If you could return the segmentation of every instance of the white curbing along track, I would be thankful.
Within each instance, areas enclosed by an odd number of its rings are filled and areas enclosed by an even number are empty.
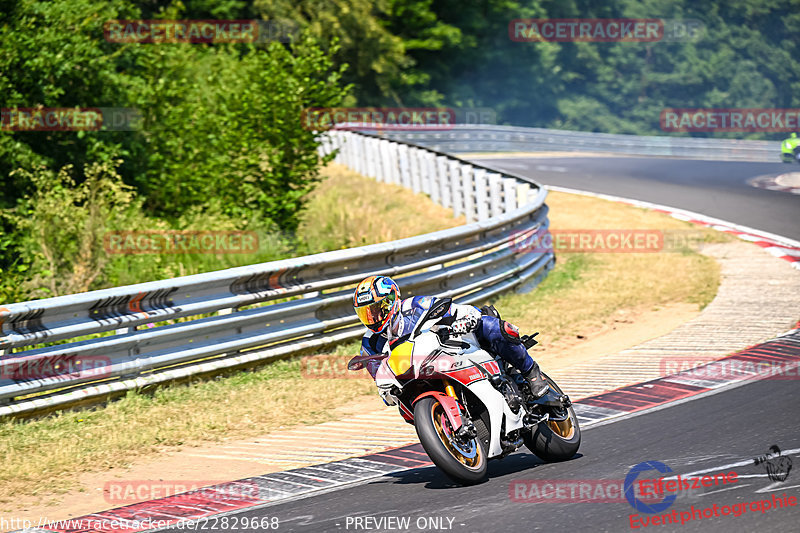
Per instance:
[[[777,176],[771,175],[761,176],[748,180],[748,184],[754,187],[775,191],[800,195],[800,172],[784,173]]]

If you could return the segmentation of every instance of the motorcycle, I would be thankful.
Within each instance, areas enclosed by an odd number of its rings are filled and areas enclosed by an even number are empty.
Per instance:
[[[548,384],[548,392],[534,399],[526,380],[514,367],[483,349],[474,333],[453,336],[448,328],[454,318],[443,316],[450,304],[446,301],[431,306],[416,324],[413,331],[387,343],[387,350],[376,375],[376,383],[387,403],[395,402],[406,422],[413,424],[423,447],[433,463],[455,482],[466,485],[478,483],[487,477],[487,460],[501,459],[525,445],[535,455],[548,462],[567,460],[576,454],[580,445],[581,433],[577,419],[568,397],[548,375],[542,374]],[[348,365],[349,370],[360,370],[369,356],[355,356]],[[535,335],[520,338],[527,349],[536,344]]]

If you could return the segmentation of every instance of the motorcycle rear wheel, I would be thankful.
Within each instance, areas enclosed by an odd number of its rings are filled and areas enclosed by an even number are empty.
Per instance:
[[[526,433],[523,437],[526,447],[533,453],[543,460],[549,462],[556,462],[568,460],[576,454],[580,446],[581,438],[581,433],[577,418],[572,407],[568,407],[568,418],[562,421],[549,421],[538,424],[535,430]],[[543,373],[543,377],[547,380],[551,388],[559,394],[564,394],[552,378]]]
[[[414,407],[414,421],[417,434],[423,447],[433,463],[455,482],[466,485],[474,484],[484,480],[487,472],[487,462],[486,453],[476,437],[465,444],[457,439],[446,415],[443,406],[433,397],[425,397],[417,402]]]

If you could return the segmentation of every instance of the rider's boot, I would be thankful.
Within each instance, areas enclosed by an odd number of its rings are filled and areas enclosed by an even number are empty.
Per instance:
[[[537,399],[544,395],[547,391],[549,386],[547,382],[544,378],[541,372],[538,363],[534,362],[532,368],[527,372],[521,375],[528,381],[532,395],[536,399]]]

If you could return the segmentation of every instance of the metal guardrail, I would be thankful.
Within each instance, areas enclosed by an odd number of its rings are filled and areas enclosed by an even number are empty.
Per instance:
[[[0,350],[10,351],[0,358],[0,416],[37,414],[81,402],[89,402],[144,386],[246,366],[360,336],[364,331],[352,312],[351,287],[366,276],[380,273],[396,277],[405,296],[428,294],[452,297],[457,301],[479,303],[509,289],[526,290],[538,284],[554,265],[554,253],[517,250],[515,240],[548,227],[545,189],[432,150],[351,132],[330,132],[322,136],[321,154],[338,150],[336,161],[381,181],[400,184],[423,193],[470,221],[467,225],[401,240],[183,277],[47,299],[0,306]],[[162,326],[139,329],[155,322],[169,322]],[[29,347],[66,340],[70,342],[34,348]]]
[[[642,136],[598,133],[509,126],[483,125],[457,125],[447,131],[385,131],[381,136],[394,140],[413,143],[437,150],[452,153],[489,152],[526,152],[549,151],[580,152],[602,152],[635,155],[673,157],[714,160],[765,162],[780,162],[780,141],[737,140],[659,136]]]

